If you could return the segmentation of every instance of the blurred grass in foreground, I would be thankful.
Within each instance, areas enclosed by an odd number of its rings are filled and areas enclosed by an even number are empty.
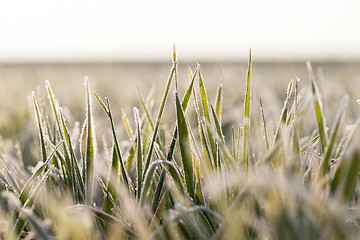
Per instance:
[[[160,75],[159,80],[138,82],[138,92],[132,86],[142,67],[128,69],[128,75],[119,74],[118,79],[105,78],[93,79],[91,71],[85,82],[85,91],[81,91],[78,81],[58,78],[53,86],[50,76],[45,88],[41,87],[29,99],[33,124],[28,130],[24,130],[29,115],[22,113],[27,100],[19,95],[24,85],[20,84],[15,88],[16,96],[6,96],[2,106],[5,114],[12,110],[20,121],[3,120],[1,127],[5,137],[0,149],[1,181],[0,214],[2,238],[16,239],[20,237],[43,239],[117,239],[122,238],[163,239],[357,239],[360,235],[359,222],[360,216],[358,183],[360,164],[358,102],[359,84],[355,84],[360,75],[349,65],[341,67],[350,69],[333,75],[335,65],[329,69],[317,70],[310,63],[302,65],[300,73],[293,72],[284,83],[282,73],[287,72],[286,65],[281,65],[278,73],[268,65],[257,65],[250,53],[248,67],[232,65],[233,72],[214,73],[215,65],[191,67],[178,65],[175,50],[172,65]],[[29,171],[29,165],[33,160],[38,164]],[[152,79],[152,74],[148,72],[142,77]],[[9,130],[13,123],[16,130]],[[28,153],[24,148],[32,148]]]

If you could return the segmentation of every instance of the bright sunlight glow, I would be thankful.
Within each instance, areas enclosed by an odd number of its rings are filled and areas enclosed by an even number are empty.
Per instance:
[[[39,0],[35,1],[1,1],[0,6],[0,62],[79,61],[143,61],[168,60],[171,56],[172,45],[176,44],[179,56],[186,60],[242,60],[247,58],[249,48],[252,48],[257,59],[270,60],[360,60],[360,34],[358,30],[360,5],[359,1],[353,0],[336,1],[328,0],[311,1],[313,0],[295,1],[279,0],[275,1],[257,0],[238,1],[234,0],[214,1],[197,0],[175,1],[160,0],[150,1],[87,1],[83,0],[73,1]]]

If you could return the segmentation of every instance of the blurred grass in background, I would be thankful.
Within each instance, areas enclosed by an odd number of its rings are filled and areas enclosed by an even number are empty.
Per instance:
[[[45,80],[49,80],[56,91],[56,96],[65,108],[65,113],[71,113],[71,119],[81,119],[85,114],[83,103],[84,97],[82,93],[84,76],[88,76],[94,89],[101,95],[111,96],[112,104],[117,108],[114,114],[115,119],[121,119],[121,108],[128,115],[132,115],[132,106],[140,107],[136,87],[137,85],[144,98],[148,95],[151,88],[158,101],[161,96],[162,87],[167,78],[168,70],[172,65],[168,63],[128,63],[72,64],[24,64],[0,65],[0,94],[1,98],[0,105],[0,135],[4,142],[6,138],[19,143],[23,152],[28,158],[29,163],[34,163],[33,148],[32,140],[35,135],[31,118],[33,114],[29,105],[28,98],[32,91],[39,92],[46,101],[47,94],[44,90]],[[305,62],[276,63],[258,62],[254,61],[253,68],[253,94],[255,109],[258,109],[258,98],[262,96],[265,111],[275,115],[279,115],[285,96],[284,88],[291,79],[300,78],[300,88],[308,83],[308,74]],[[218,63],[207,62],[201,63],[201,70],[210,96],[215,96],[218,83],[223,83],[224,99],[224,125],[233,126],[235,121],[241,117],[242,100],[245,87],[243,83],[246,73],[247,63]],[[352,100],[360,98],[360,63],[336,63],[318,62],[312,64],[323,95],[329,99],[324,99],[326,114],[333,117],[337,110],[338,97],[348,93]],[[183,91],[188,82],[188,66],[195,68],[197,63],[180,62],[178,66],[180,92]],[[357,115],[357,109],[350,107],[347,115],[355,119]],[[93,113],[104,119],[101,109],[95,108]],[[7,152],[14,152],[9,142]],[[351,100],[350,106],[355,103]],[[164,116],[165,119],[171,115]],[[104,126],[100,122],[99,126]]]

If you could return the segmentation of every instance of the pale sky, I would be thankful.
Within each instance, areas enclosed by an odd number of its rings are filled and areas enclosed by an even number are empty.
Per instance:
[[[167,0],[145,1],[94,1],[86,0],[70,1],[39,0],[35,1],[0,1],[0,63],[18,62],[115,61],[145,61],[160,60],[167,61],[171,59],[172,44],[176,44],[179,59],[194,61],[207,60],[247,60],[249,48],[252,48],[254,58],[261,60],[342,60],[360,60],[360,1],[354,0],[333,1],[329,0],[304,0],[300,1],[282,0],[250,0],[246,1],[224,0],[219,1],[201,0],[186,1],[182,0],[174,1]]]

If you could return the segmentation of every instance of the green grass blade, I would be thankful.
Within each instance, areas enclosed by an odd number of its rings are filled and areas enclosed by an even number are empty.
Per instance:
[[[139,116],[139,112],[137,108],[133,107],[134,115],[137,131],[137,145],[136,149],[137,163],[136,167],[137,175],[137,197],[140,198],[142,183],[142,167],[143,163],[142,148],[141,126],[141,120]]]
[[[260,99],[260,109],[262,117],[262,121],[264,130],[264,134],[265,142],[267,150],[269,150],[269,146],[268,135],[267,130],[266,119],[264,113],[263,106],[261,98]]]
[[[85,209],[89,211],[96,216],[96,217],[101,219],[106,222],[111,223],[115,223],[120,225],[121,227],[119,230],[128,235],[129,239],[138,239],[139,237],[135,231],[129,227],[127,223],[123,220],[117,217],[115,217],[109,214],[94,207],[85,205],[78,204],[78,205],[73,206],[69,209],[76,210],[81,210]]]
[[[215,136],[215,141],[217,142],[216,147],[217,154],[215,159],[217,160],[216,164],[220,163],[219,162],[220,155],[220,151],[219,151],[221,148],[221,153],[226,161],[228,163],[229,163],[232,168],[235,167],[233,163],[235,162],[235,160],[232,155],[231,153],[225,144],[225,143],[217,133],[216,131],[218,131],[211,126],[209,122],[206,122],[208,130]],[[216,166],[220,168],[220,165],[218,165]]]
[[[119,158],[118,158],[115,145],[113,147],[112,156],[112,160],[109,178],[106,195],[104,202],[103,209],[106,213],[111,214],[113,210],[111,210],[114,206],[113,202],[115,201],[116,197],[116,191],[115,191],[117,184],[121,183],[116,179],[120,180]]]
[[[192,77],[191,74],[192,76],[191,71],[189,68],[189,72],[191,80],[190,84],[182,100],[182,107],[185,112],[186,112],[187,107],[191,96],[192,90],[193,92],[193,87],[196,75],[197,75],[198,69],[197,67]]]
[[[248,159],[249,155],[248,150],[249,133],[248,133],[250,125],[250,102],[251,88],[250,83],[251,85],[252,67],[252,63],[251,48],[250,50],[247,77],[246,86],[246,90],[244,100],[244,106],[243,127],[243,158],[244,170],[247,171],[248,169]]]
[[[32,175],[23,188],[20,194],[19,198],[23,204],[28,199],[28,195],[30,191],[31,187],[31,184],[35,178],[39,176],[41,172],[43,172],[46,167],[49,163],[52,158],[60,146],[63,142],[64,141],[60,141],[56,146],[45,162],[41,164],[41,165]]]
[[[189,72],[191,80],[191,82],[182,101],[182,106],[184,111],[186,112],[190,98],[189,94],[191,95],[192,92],[194,88],[193,86],[196,74],[198,70],[198,67],[196,70],[193,76],[189,67]],[[178,129],[176,125],[174,131],[174,133],[172,139],[166,159],[169,161],[171,161],[174,151],[177,137],[178,131]]]
[[[240,161],[240,146],[241,140],[240,142],[241,137],[241,133],[242,127],[240,123],[237,130],[237,137],[236,150],[236,154],[235,157],[236,155],[235,159],[237,163],[238,162]]]
[[[151,120],[150,116],[148,112],[148,110],[143,99],[142,95],[138,86],[137,84],[136,87],[136,88],[138,95],[139,98],[142,106],[144,110],[150,125],[153,131],[154,131],[154,126]]]
[[[165,190],[164,184],[165,182],[166,173],[165,170],[163,170],[160,175],[154,195],[152,202],[152,212],[155,213],[159,206],[161,200],[160,197],[161,192]]]
[[[190,153],[191,149],[190,146],[190,142],[187,124],[185,118],[183,110],[180,103],[179,97],[177,91],[175,95],[176,99],[177,124],[179,132],[179,144],[182,161],[185,175],[185,180],[187,189],[189,196],[195,199],[194,186],[194,173],[192,159]]]
[[[35,233],[39,240],[40,239],[45,240],[49,240],[53,239],[53,238],[45,227],[44,224],[41,223],[39,218],[38,218],[30,211],[25,211],[27,212],[26,215],[27,220],[29,221],[33,228]]]
[[[127,130],[127,132],[131,142],[133,142],[133,135],[132,130],[129,124],[129,120],[128,122],[127,117],[124,111],[122,109],[122,116],[124,124]]]
[[[209,104],[205,86],[204,84],[200,70],[199,71],[199,83],[200,95],[202,106],[203,112],[205,119],[205,121],[211,122],[210,118],[209,109]],[[208,137],[207,140],[210,146],[212,157],[214,159],[216,159],[216,149],[213,136],[212,135],[211,131],[207,126],[206,131],[206,133]],[[215,165],[216,168],[216,161],[214,161]],[[204,136],[204,139],[206,139],[206,136]]]
[[[202,105],[203,112],[206,119],[210,122],[210,117],[208,104],[208,100],[204,83],[203,83],[201,71],[199,69],[199,84],[200,94]]]
[[[128,176],[126,170],[125,171],[125,166],[123,161],[121,153],[120,148],[115,130],[114,122],[113,121],[111,109],[109,100],[110,99],[106,98],[106,102],[108,111],[108,116],[110,120],[111,128],[113,136],[113,139],[115,147],[117,154],[118,159],[119,157],[120,167],[123,179],[125,185],[128,189],[130,192]]]
[[[11,232],[10,236],[8,236],[8,239],[18,239],[20,236],[21,232],[24,228],[26,223],[29,219],[30,223],[31,221],[29,218],[29,209],[33,207],[35,199],[36,199],[40,191],[40,187],[43,185],[44,181],[48,178],[49,174],[53,170],[53,166],[51,166],[44,174],[43,176],[37,184],[33,187],[32,186],[32,191],[28,198],[25,202],[22,207],[19,205],[15,208],[12,216],[13,222],[13,228]],[[47,167],[45,167],[41,169],[43,170]],[[35,229],[35,231],[37,230],[41,230],[39,229]],[[50,159],[48,162],[49,163]],[[46,232],[41,232],[44,233]]]
[[[163,112],[165,104],[168,94],[171,82],[173,78],[177,63],[175,61],[171,70],[167,83],[162,100],[159,110],[155,126],[155,130],[154,130],[152,139],[150,145],[147,155],[144,167],[143,174],[144,176],[149,166],[150,162],[154,147],[155,139],[156,141],[157,133],[159,128],[160,122]]]
[[[222,84],[219,84],[217,91],[214,105],[215,105],[216,114],[218,119],[219,119],[220,124],[221,123],[222,115],[222,103],[223,93],[222,88],[223,90]]]
[[[89,83],[87,78],[85,78],[85,84],[87,104],[87,120],[86,124],[87,128],[86,140],[85,153],[85,182],[86,190],[85,192],[86,202],[89,206],[92,204],[93,192],[94,172],[95,150],[94,143],[95,145],[94,127],[92,114],[92,110],[90,94],[90,88]]]
[[[286,99],[285,99],[283,108],[281,113],[279,122],[275,135],[274,144],[277,142],[281,134],[280,135],[281,127],[284,126],[285,126],[288,114],[288,109],[290,98],[292,94],[293,88],[293,80],[291,80],[288,86],[287,90],[287,94]]]
[[[111,128],[113,137],[114,144],[118,159],[119,159],[121,172],[123,179],[123,181],[127,189],[130,191],[128,178],[122,158],[118,141],[117,136],[116,134],[113,120],[112,115],[109,99],[106,96],[105,98],[106,102],[106,106],[105,104],[95,92],[94,94],[95,96],[98,101],[107,115],[110,121]]]
[[[207,136],[205,135],[204,126],[203,128],[204,125],[202,121],[202,117],[200,113],[200,109],[199,106],[195,89],[193,88],[194,101],[195,109],[198,121],[198,127],[200,136],[201,144],[202,142],[203,151],[208,167],[212,169],[214,166],[214,160],[212,153],[210,149],[211,149],[209,141],[207,140]]]
[[[198,119],[198,123],[200,135],[201,142],[203,147],[203,151],[205,156],[206,161],[209,167],[211,168],[215,167],[215,160],[213,156],[211,151],[211,147],[209,142],[206,136],[204,129],[204,124],[201,120],[199,115]]]
[[[327,145],[327,137],[325,129],[325,125],[326,126],[323,112],[322,108],[322,104],[320,98],[321,98],[320,93],[318,89],[310,62],[306,62],[309,75],[311,81],[312,91],[314,98],[314,104],[316,115],[317,122],[321,145],[320,146],[321,152],[324,152]]]
[[[330,158],[333,152],[334,148],[335,141],[338,134],[339,129],[344,113],[344,111],[346,107],[348,99],[348,96],[345,96],[342,100],[340,106],[340,107],[335,120],[334,125],[332,128],[332,131],[330,135],[330,139],[327,146],[326,146],[324,159],[323,160],[321,164],[320,172],[321,176],[323,176],[329,171],[330,167]]]
[[[76,186],[76,190],[77,191],[73,193],[78,197],[78,201],[83,200],[85,188],[83,179],[82,178],[74,150],[73,150],[70,136],[64,118],[64,117],[62,112],[60,108],[60,116],[66,142],[69,149],[70,154],[71,158],[71,163],[72,169],[76,170],[75,171],[72,175],[77,177],[73,178],[77,181],[72,185]],[[77,188],[78,186],[79,188],[78,190]]]
[[[220,119],[219,121],[218,116],[216,112],[215,111],[215,110],[211,103],[210,106],[212,113],[216,128],[217,132],[218,135],[221,140],[222,140],[223,144],[225,144],[225,138],[223,134],[222,129],[220,125]]]
[[[234,158],[235,160],[236,158],[236,142],[235,129],[233,125],[231,129],[232,145],[232,154]]]
[[[144,182],[139,203],[140,201],[140,205],[144,205],[145,198],[149,191],[150,185],[154,175],[156,168],[160,165],[164,165],[168,167],[169,168],[169,172],[173,180],[181,190],[185,193],[186,193],[185,188],[181,180],[181,178],[179,174],[175,165],[169,161],[159,160],[155,160],[149,167],[149,169],[146,174],[144,178]]]
[[[58,107],[55,102],[55,97],[50,84],[47,80],[46,82],[46,86],[48,94],[49,99],[51,104],[54,115],[54,116],[60,137],[61,140],[63,140],[63,150],[65,158],[65,163],[66,163],[64,167],[65,167],[66,172],[64,172],[64,175],[69,175],[67,176],[70,180],[70,184],[71,184],[71,180],[73,180],[73,176],[71,175],[73,171],[72,171],[70,162],[69,157],[66,150],[65,142],[63,134],[61,130],[61,126],[59,121],[58,112]],[[56,161],[54,161],[54,164],[57,168],[57,164]]]
[[[357,182],[358,184],[360,165],[360,155],[358,151],[353,154],[353,155],[350,163],[346,173],[344,177],[345,177],[343,188],[343,198],[347,201],[351,202],[356,192],[356,189],[358,186]]]
[[[61,146],[62,142],[61,140],[49,156],[47,160],[39,166],[39,167],[32,175],[23,188],[19,196],[19,199],[24,206],[27,207],[31,206],[32,203],[32,199],[31,201],[33,195],[38,192],[39,187],[41,183],[47,176],[52,169],[48,169],[42,181],[34,188],[33,189],[32,184],[37,177],[45,170],[60,146]],[[18,236],[23,228],[25,223],[25,221],[19,216],[19,212],[15,210],[12,216],[14,226],[11,234],[13,235],[15,234]],[[30,191],[32,191],[32,195],[30,195]]]
[[[154,229],[156,225],[157,224],[158,224],[161,218],[161,216],[164,211],[166,204],[166,195],[164,194],[162,198],[159,202],[156,209],[154,211],[153,210],[154,214],[149,225],[149,229]]]
[[[41,114],[40,114],[38,105],[36,101],[34,92],[33,91],[32,96],[34,106],[34,110],[36,118],[36,120],[38,124],[39,132],[40,142],[41,150],[43,161],[44,162],[46,161],[47,157],[46,153],[46,149],[43,132],[43,128],[41,123],[42,119],[41,118]]]

